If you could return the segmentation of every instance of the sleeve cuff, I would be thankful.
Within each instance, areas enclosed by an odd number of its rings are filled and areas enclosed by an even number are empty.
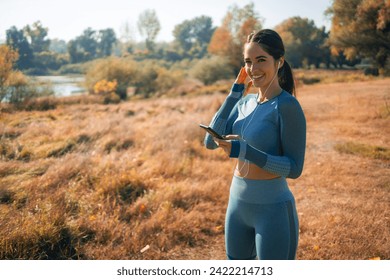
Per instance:
[[[229,157],[232,158],[238,158],[240,153],[240,142],[237,140],[231,140],[231,145],[232,143],[230,155]]]
[[[233,97],[238,99],[242,97],[243,92],[245,88],[245,84],[233,84],[233,85],[230,92],[229,96]]]

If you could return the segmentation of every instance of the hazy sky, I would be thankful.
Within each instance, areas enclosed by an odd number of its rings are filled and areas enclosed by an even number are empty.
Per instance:
[[[312,19],[318,27],[326,26],[329,31],[330,23],[324,16],[324,12],[331,4],[333,0],[212,0],[194,0],[190,1],[178,0],[0,0],[0,41],[5,40],[7,31],[12,25],[20,29],[28,24],[32,24],[36,21],[40,20],[43,26],[49,28],[48,37],[63,39],[67,41],[81,35],[84,30],[89,27],[95,30],[114,28],[118,38],[121,34],[121,29],[127,21],[131,25],[136,41],[144,40],[137,31],[137,22],[139,14],[147,9],[155,9],[162,28],[156,40],[160,41],[169,41],[173,39],[172,33],[174,26],[188,19],[203,15],[212,17],[214,26],[219,26],[229,7],[236,3],[240,8],[252,1],[255,5],[255,9],[265,21],[263,28],[272,28],[286,19],[295,16]]]

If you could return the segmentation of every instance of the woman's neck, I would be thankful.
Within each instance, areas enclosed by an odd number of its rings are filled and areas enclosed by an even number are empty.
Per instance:
[[[274,83],[270,86],[267,88],[261,89],[263,88],[259,88],[258,93],[257,101],[258,103],[262,103],[267,101],[277,96],[282,92],[282,88],[280,86],[278,82]]]

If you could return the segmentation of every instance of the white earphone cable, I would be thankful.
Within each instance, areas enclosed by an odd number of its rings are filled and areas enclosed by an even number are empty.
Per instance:
[[[260,92],[258,92],[256,99],[256,107],[252,114],[252,115],[247,125],[245,127],[246,121],[246,117],[241,110],[239,105],[238,108],[238,109],[244,117],[243,116],[244,121],[242,126],[241,127],[241,139],[245,141],[244,134],[246,130],[249,126],[259,106],[257,106],[261,103],[258,101]],[[240,168],[238,168],[238,162],[235,169],[236,170],[241,174],[241,171],[247,166],[246,174],[243,176],[241,177],[246,177],[249,173],[250,166],[248,160],[244,160],[244,163],[242,167]],[[276,72],[275,73],[272,79],[264,93],[264,97],[276,77],[277,76],[280,64],[280,61],[279,61]]]

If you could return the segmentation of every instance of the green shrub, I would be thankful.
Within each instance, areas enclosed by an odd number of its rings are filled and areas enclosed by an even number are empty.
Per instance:
[[[139,62],[137,62],[129,58],[108,58],[95,61],[89,68],[86,75],[86,86],[91,93],[94,92],[94,87],[98,82],[103,80],[112,81],[117,80],[117,87],[115,91],[120,97],[121,99],[125,99],[127,96],[127,89],[130,87],[135,87],[135,94],[140,95],[144,97],[148,97],[157,93],[163,92],[171,88],[176,86],[182,82],[184,76],[183,72],[179,70],[171,71],[167,69],[168,66],[162,63],[158,63],[154,60],[146,60]]]
[[[196,78],[203,82],[206,86],[214,83],[219,80],[228,79],[233,77],[233,71],[227,60],[221,57],[214,56],[209,58],[204,58],[198,61],[195,65],[191,71],[191,75]]]
[[[104,79],[110,81],[116,80],[118,82],[116,91],[122,100],[126,98],[126,93],[127,89],[130,85],[134,85],[139,79],[139,72],[137,63],[133,60],[116,58],[112,58],[102,59],[98,60],[91,64],[86,74],[86,86],[90,92],[93,92],[93,89],[96,83]]]
[[[340,143],[335,146],[335,148],[338,152],[343,153],[357,155],[371,158],[375,159],[390,160],[390,149],[386,147],[368,145],[359,143],[351,142],[347,142],[345,143]]]
[[[104,96],[103,100],[103,104],[116,104],[120,103],[120,99],[121,100],[120,96],[113,92],[110,93]]]
[[[164,67],[155,64],[151,61],[146,61],[138,64],[142,65],[142,67],[138,67],[141,69],[140,74],[137,81],[135,85],[137,89],[136,88],[136,93],[145,96],[143,97],[148,97],[159,93],[163,93],[168,90],[176,86],[182,82],[184,76],[182,71],[177,70],[175,71],[171,71]]]
[[[86,73],[87,69],[86,68],[88,67],[89,63],[81,63],[77,64],[67,64],[60,67],[57,72],[59,75],[78,74],[82,74]]]
[[[30,111],[36,110],[37,111],[44,111],[56,109],[57,105],[57,99],[54,97],[43,97],[41,98],[35,98],[27,100],[22,104],[23,109]]]
[[[165,91],[177,86],[184,80],[184,74],[183,72],[178,70],[174,71],[172,71],[162,68],[160,68],[158,72],[158,76],[156,82],[159,90],[161,91]]]
[[[53,90],[51,86],[43,85],[37,82],[33,81],[23,74],[21,72],[15,71],[9,77],[6,89],[7,94],[4,99],[14,106],[19,109],[25,109],[26,105],[30,106],[33,99],[40,97],[49,96],[53,95]],[[46,110],[48,109],[52,109],[52,103],[49,107],[51,108],[41,108]]]

